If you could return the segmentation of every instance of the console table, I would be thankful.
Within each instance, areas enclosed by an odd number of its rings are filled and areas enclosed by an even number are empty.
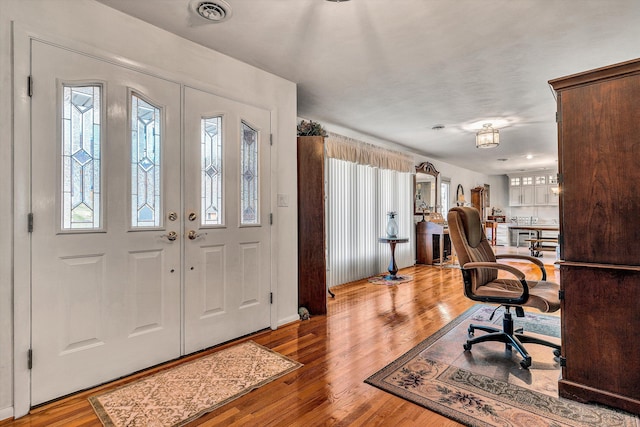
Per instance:
[[[445,253],[451,256],[451,246],[448,227],[443,223],[439,223],[428,221],[416,223],[416,263],[420,264],[433,265],[435,264],[443,266],[445,257]]]
[[[389,274],[383,278],[386,280],[397,280],[400,278],[396,275],[398,270],[395,259],[395,247],[397,243],[405,243],[410,240],[407,238],[392,238],[383,237],[379,238],[379,243],[388,243],[390,247],[391,253],[391,258],[390,263],[388,269]]]

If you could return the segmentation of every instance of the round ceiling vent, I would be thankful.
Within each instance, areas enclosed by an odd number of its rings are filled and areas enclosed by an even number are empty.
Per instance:
[[[212,22],[223,22],[232,16],[231,6],[223,0],[204,1],[200,0],[193,3],[194,10],[199,16]]]

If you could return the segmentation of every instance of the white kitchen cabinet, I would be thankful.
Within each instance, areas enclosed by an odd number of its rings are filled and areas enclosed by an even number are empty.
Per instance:
[[[557,182],[557,174],[553,173],[540,174],[536,175],[530,173],[528,174],[509,175],[509,206],[549,206],[558,205]]]
[[[534,204],[534,177],[531,175],[520,175],[518,176],[510,176],[509,179],[510,186],[509,187],[509,196],[510,206],[529,206]]]

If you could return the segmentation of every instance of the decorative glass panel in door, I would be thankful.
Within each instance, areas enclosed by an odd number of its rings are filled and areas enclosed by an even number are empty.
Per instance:
[[[136,228],[145,227],[159,227],[161,218],[161,166],[160,162],[161,152],[161,130],[160,109],[147,102],[135,94],[131,94],[131,101],[131,225]]]
[[[258,132],[242,121],[241,128],[241,193],[240,197],[241,203],[241,225],[251,225],[259,223],[259,183],[258,166],[259,162],[258,139]]]
[[[101,103],[101,85],[72,86],[63,85],[62,113],[62,168],[61,179],[62,191],[61,210],[62,222],[61,226],[63,230],[89,229],[93,230],[101,228],[101,116],[102,112]]]
[[[223,197],[223,167],[222,144],[222,117],[205,118],[201,119],[201,190],[202,194],[201,199],[201,216],[203,225],[218,225],[223,224]]]

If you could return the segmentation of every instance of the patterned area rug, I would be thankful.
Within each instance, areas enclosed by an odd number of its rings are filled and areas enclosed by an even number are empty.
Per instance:
[[[248,341],[145,378],[106,393],[90,397],[89,400],[99,418],[105,426],[180,426],[300,367],[301,364],[251,341]]]
[[[495,307],[476,305],[404,355],[370,377],[365,382],[459,422],[471,426],[557,426],[640,426],[640,417],[601,406],[583,404],[558,397],[557,384],[561,368],[549,347],[527,344],[527,349],[534,360],[529,370],[523,369],[519,366],[520,357],[517,352],[507,353],[504,344],[487,342],[475,344],[470,352],[464,352],[462,345],[467,339],[467,328],[470,323],[493,323],[501,326],[503,316],[498,312],[493,320],[488,320]],[[516,319],[516,328],[523,327],[527,334],[544,336],[545,339],[559,342],[559,317],[527,312],[525,318]],[[476,331],[477,337],[484,332]]]
[[[389,279],[388,273],[387,275],[374,276],[367,280],[371,283],[381,285],[395,285],[408,282],[413,280],[413,275],[397,275],[395,279]]]

